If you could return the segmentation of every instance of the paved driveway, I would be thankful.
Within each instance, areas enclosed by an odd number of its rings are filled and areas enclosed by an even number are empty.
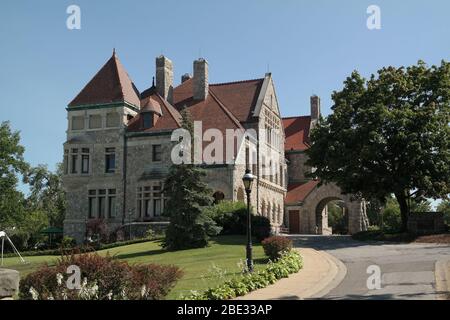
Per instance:
[[[310,247],[320,250],[324,250],[343,262],[347,269],[347,273],[341,283],[322,298],[329,299],[436,299],[435,263],[439,260],[450,260],[450,245],[424,244],[391,244],[371,242],[360,242],[352,240],[349,236],[308,236],[296,235],[291,237],[294,241],[296,247]],[[367,273],[369,266],[375,266],[373,270],[379,269],[381,273],[381,289],[369,289],[367,285],[368,277],[372,275]]]

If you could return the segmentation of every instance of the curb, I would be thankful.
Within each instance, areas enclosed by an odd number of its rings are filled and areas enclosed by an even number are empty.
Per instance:
[[[325,295],[341,283],[347,272],[345,265],[340,261],[326,252],[317,250],[310,248],[294,248],[300,253],[304,260],[304,267],[298,273],[292,274],[287,278],[281,279],[277,282],[267,287],[252,292],[244,296],[236,298],[236,300],[292,300],[315,299],[319,298]]]
[[[450,260],[437,260],[435,266],[435,270],[436,292],[436,300],[450,300]]]
[[[347,273],[347,268],[343,262],[332,255],[324,251],[317,251],[320,253],[328,260],[330,264],[335,264],[336,271],[333,276],[331,280],[327,282],[323,288],[307,298],[312,299],[316,299],[321,298],[328,294],[332,290],[338,286],[344,279]]]

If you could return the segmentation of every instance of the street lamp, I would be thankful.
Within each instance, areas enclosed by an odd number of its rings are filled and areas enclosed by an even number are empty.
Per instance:
[[[250,201],[250,197],[253,181],[256,177],[251,173],[249,169],[246,169],[245,173],[242,179],[244,184],[245,189],[247,196],[247,240],[246,255],[248,271],[253,272],[252,249],[251,223]]]

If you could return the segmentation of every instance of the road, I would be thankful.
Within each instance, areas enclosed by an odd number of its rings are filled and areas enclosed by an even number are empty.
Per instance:
[[[437,294],[442,293],[436,291],[435,268],[437,260],[450,260],[450,245],[424,244],[415,243],[407,244],[391,244],[372,242],[360,242],[352,240],[350,236],[324,236],[296,235],[291,237],[296,247],[308,247],[320,250],[324,250],[344,263],[347,269],[347,273],[340,284],[322,298],[327,299],[378,299],[382,300],[391,299],[421,299],[429,300],[437,298]],[[367,281],[370,276],[377,273],[367,273],[369,265],[372,269],[381,271],[381,288],[368,288]],[[377,281],[370,281],[370,284],[375,283]]]

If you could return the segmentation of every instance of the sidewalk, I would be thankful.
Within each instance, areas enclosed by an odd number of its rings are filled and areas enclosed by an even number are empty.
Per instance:
[[[346,270],[344,264],[332,256],[325,252],[307,248],[298,249],[303,258],[304,266],[298,273],[290,275],[289,278],[285,278],[280,280],[274,284],[262,289],[250,293],[242,297],[237,298],[237,300],[268,300],[279,299],[294,300],[310,298],[318,298],[326,294],[340,283],[345,276]]]
[[[436,289],[436,298],[439,300],[450,300],[450,260],[437,260],[435,267]]]

